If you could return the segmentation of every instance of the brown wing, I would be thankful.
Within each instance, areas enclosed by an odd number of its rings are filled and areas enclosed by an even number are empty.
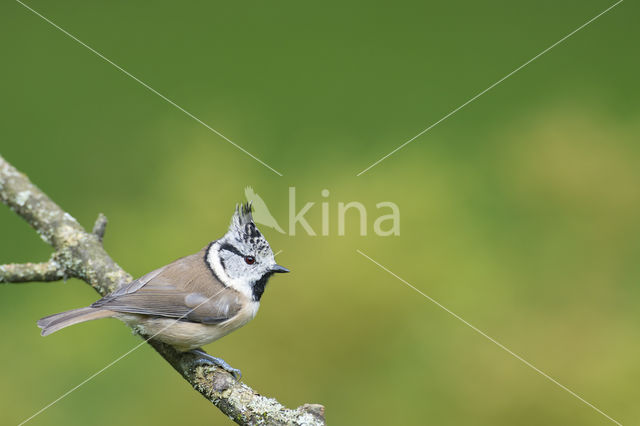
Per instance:
[[[204,259],[205,253],[204,249],[198,253],[178,260],[138,279],[95,302],[91,307],[100,307],[118,312],[160,316],[210,324],[220,323],[235,316],[241,307],[240,293],[225,286],[217,280],[207,266]]]

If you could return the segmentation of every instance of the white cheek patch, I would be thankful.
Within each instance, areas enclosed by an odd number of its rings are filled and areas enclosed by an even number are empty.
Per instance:
[[[216,243],[212,246],[211,246],[207,254],[207,258],[206,259],[209,266],[213,271],[218,278],[223,284],[228,285],[231,281],[231,279],[226,272],[220,261],[218,252],[219,248],[219,243]]]
[[[219,253],[220,242],[216,242],[209,250],[207,254],[206,260],[208,264],[218,278],[224,285],[232,288],[245,295],[250,298],[252,297],[252,291],[251,287],[246,280],[239,279],[232,279],[227,273],[221,263]]]

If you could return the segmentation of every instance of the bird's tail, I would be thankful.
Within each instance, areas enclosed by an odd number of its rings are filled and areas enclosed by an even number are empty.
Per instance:
[[[41,335],[46,336],[68,326],[87,321],[114,316],[115,312],[98,308],[86,307],[51,315],[38,320],[37,324],[42,330]]]

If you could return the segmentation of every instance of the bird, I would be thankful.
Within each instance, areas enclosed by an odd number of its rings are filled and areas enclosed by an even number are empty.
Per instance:
[[[245,196],[248,200],[252,200],[255,208],[255,218],[256,222],[274,229],[281,233],[286,233],[279,225],[276,220],[271,214],[263,199],[256,193],[254,192],[253,187],[249,186],[245,188]]]
[[[230,373],[238,380],[241,376],[240,370],[233,368],[223,360],[204,352],[201,347],[226,335],[246,324],[256,316],[268,280],[274,273],[287,273],[288,269],[276,263],[272,248],[253,222],[251,201],[236,206],[228,231],[219,239],[213,241],[196,253],[179,259],[122,286],[89,306],[44,317],[37,322],[43,337],[69,326],[91,320],[112,317],[121,320],[143,336],[169,344],[179,351],[194,353],[198,364],[217,365]]]

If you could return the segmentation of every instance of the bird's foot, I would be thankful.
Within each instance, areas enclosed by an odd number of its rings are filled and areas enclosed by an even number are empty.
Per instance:
[[[194,362],[199,365],[213,365],[221,368],[233,375],[236,380],[240,380],[241,376],[241,370],[233,368],[226,362],[222,359],[213,356],[199,349],[196,349],[191,351],[194,354],[198,356],[198,359]]]

